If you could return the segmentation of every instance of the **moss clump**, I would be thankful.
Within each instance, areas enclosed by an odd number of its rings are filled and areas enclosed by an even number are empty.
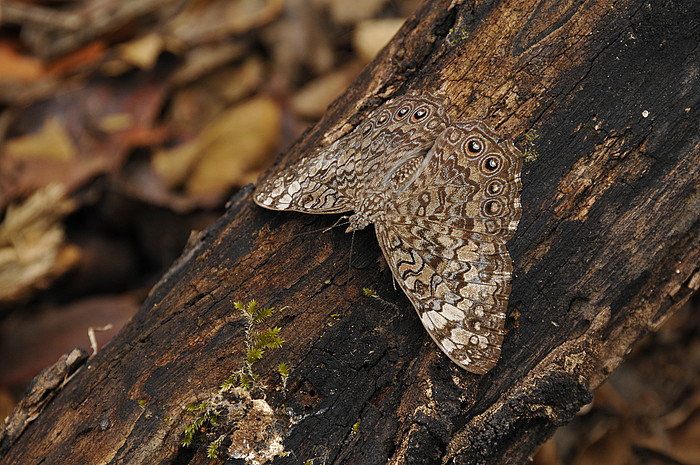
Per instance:
[[[254,299],[246,304],[235,302],[233,307],[242,313],[245,321],[244,336],[245,350],[241,367],[222,383],[217,393],[204,402],[193,404],[186,408],[191,412],[197,412],[197,416],[184,430],[181,441],[181,445],[188,447],[196,443],[209,441],[207,447],[207,457],[218,458],[224,443],[230,443],[227,455],[231,458],[244,458],[249,464],[263,463],[279,455],[285,455],[274,412],[264,399],[265,386],[260,383],[260,375],[255,372],[255,364],[260,361],[268,350],[281,348],[284,342],[280,335],[282,329],[277,326],[266,330],[260,327],[274,312],[273,307],[261,307]],[[277,370],[281,379],[282,389],[286,389],[287,382],[290,372],[289,367],[283,363],[278,365]],[[253,398],[257,394],[262,398]]]

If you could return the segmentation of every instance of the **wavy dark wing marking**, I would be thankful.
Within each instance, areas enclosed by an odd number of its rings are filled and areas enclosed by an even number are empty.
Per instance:
[[[460,366],[474,373],[485,373],[495,365],[500,355],[508,296],[511,266],[504,245],[493,242],[490,247],[484,247],[461,234],[461,230],[454,230],[448,235],[408,225],[376,223],[376,229],[379,242],[396,280],[414,306],[426,330],[444,353]]]
[[[512,270],[512,263],[505,244],[515,231],[520,215],[520,157],[513,147],[500,143],[491,130],[480,122],[457,122],[442,133],[408,182],[388,204],[384,216],[376,225],[378,238],[395,278],[414,305],[427,331],[439,346],[455,363],[472,372],[484,373],[495,365],[500,355]]]

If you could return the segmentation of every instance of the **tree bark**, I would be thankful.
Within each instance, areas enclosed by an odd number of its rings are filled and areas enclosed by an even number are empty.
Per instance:
[[[205,448],[180,448],[181,431],[195,415],[182,407],[209,397],[245,359],[244,320],[231,302],[254,300],[279,309],[264,325],[282,327],[283,348],[269,351],[255,366],[288,456],[276,458],[274,463],[357,464],[522,464],[555,429],[571,419],[641,337],[657,328],[700,287],[700,176],[698,2],[691,0],[657,3],[638,0],[562,2],[525,0],[493,2],[427,1],[321,121],[288,152],[281,163],[288,164],[346,134],[383,101],[411,90],[448,95],[452,119],[482,119],[535,158],[523,169],[522,216],[516,236],[507,244],[516,267],[501,359],[484,377],[463,372],[438,350],[423,329],[408,299],[395,288],[371,227],[351,237],[331,227],[338,217],[267,211],[252,204],[250,186],[234,196],[225,215],[202,234],[154,288],[140,312],[105,349],[89,360],[23,432],[2,442],[3,463],[208,463]],[[291,369],[287,388],[283,390],[275,367],[284,361]],[[228,417],[219,426],[241,429],[241,422]],[[383,301],[363,295],[362,288],[372,288]]]

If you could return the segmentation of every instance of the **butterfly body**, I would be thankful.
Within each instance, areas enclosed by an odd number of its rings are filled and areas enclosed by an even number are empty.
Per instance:
[[[434,98],[407,96],[395,99],[381,106],[353,131],[318,153],[291,166],[258,187],[254,200],[261,206],[276,210],[291,210],[309,213],[339,213],[355,211],[350,217],[348,231],[358,230],[374,223],[380,245],[395,278],[416,309],[425,328],[441,349],[459,366],[476,373],[484,373],[494,366],[500,355],[513,264],[504,243],[513,236],[520,217],[520,153],[509,142],[502,142],[492,129],[482,122],[474,120],[452,122]]]

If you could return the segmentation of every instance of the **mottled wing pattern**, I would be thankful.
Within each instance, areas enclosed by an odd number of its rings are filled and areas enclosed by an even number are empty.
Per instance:
[[[353,197],[361,198],[386,189],[389,176],[394,173],[396,166],[416,156],[424,156],[433,145],[436,139],[449,126],[449,118],[445,115],[441,105],[433,99],[416,96],[406,96],[391,101],[374,111],[357,130],[362,137],[360,162],[355,166],[359,177],[358,192],[352,193]]]
[[[471,372],[484,373],[494,366],[499,357],[513,265],[504,243],[514,235],[520,216],[520,154],[510,142],[502,142],[493,130],[480,121],[451,122],[436,99],[413,95],[401,97],[388,102],[373,112],[354,130],[331,145],[291,166],[258,186],[254,199],[257,204],[275,210],[292,210],[310,213],[356,212],[349,218],[349,231],[361,229],[373,221],[381,247],[396,280],[412,302],[428,332],[442,350],[457,364]]]
[[[500,355],[509,287],[511,264],[504,244],[498,243],[479,244],[461,230],[445,227],[442,232],[436,232],[432,225],[405,225],[393,223],[386,225],[378,222],[376,226],[379,242],[397,281],[416,309],[423,325],[442,351],[456,363],[470,372],[481,374],[485,373],[494,366]]]
[[[447,126],[449,121],[441,106],[433,100],[417,96],[406,96],[386,103],[368,115],[367,119],[351,132],[313,156],[307,157],[259,185],[254,196],[254,201],[260,206],[275,210],[289,210],[310,213],[337,213],[361,209],[363,199],[374,189],[381,188],[386,183],[385,174],[404,158],[428,151],[438,136]]]
[[[472,120],[463,122],[456,122],[440,135],[430,153],[426,156],[414,182],[409,186],[410,194],[396,199],[394,212],[399,215],[406,214],[422,217],[429,221],[444,224],[470,232],[480,240],[496,239],[505,242],[514,235],[521,215],[520,194],[522,187],[520,176],[522,165],[522,155],[509,141],[503,141],[483,122]]]
[[[338,161],[348,163],[342,159],[354,156],[355,152],[340,150],[341,160],[334,160],[328,156],[332,153],[325,150],[314,156],[305,158],[258,186],[254,195],[254,201],[260,206],[274,210],[288,210],[309,213],[340,213],[350,211],[354,209],[352,201],[340,193],[336,188],[321,181],[333,175]]]
[[[495,134],[481,122],[455,123],[440,136],[412,178],[389,203],[382,221],[376,221],[377,237],[397,281],[412,302],[428,332],[442,350],[456,363],[471,372],[485,373],[495,365],[500,355],[513,264],[504,243],[514,234],[520,215],[519,203],[521,158],[516,149],[507,143],[499,143]]]

